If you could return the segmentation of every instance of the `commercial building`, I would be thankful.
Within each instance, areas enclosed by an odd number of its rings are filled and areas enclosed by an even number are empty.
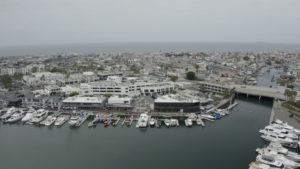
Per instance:
[[[102,97],[82,97],[79,96],[75,97],[69,97],[64,100],[63,101],[62,108],[65,109],[102,109],[104,107],[106,100],[106,98]]]
[[[171,94],[167,95],[164,95],[157,98],[154,102],[154,111],[159,112],[196,112],[200,111],[200,103],[199,99],[189,95],[178,95]]]

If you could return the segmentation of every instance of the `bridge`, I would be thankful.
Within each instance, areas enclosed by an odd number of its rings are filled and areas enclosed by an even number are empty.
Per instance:
[[[276,87],[272,88],[266,87],[257,86],[243,85],[231,85],[221,84],[211,83],[201,82],[200,85],[200,89],[208,92],[212,92],[220,94],[226,89],[230,89],[228,90],[234,89],[234,91],[238,94],[242,94],[254,96],[258,96],[259,98],[264,97],[278,99],[282,100],[286,100],[286,98],[284,94],[284,91],[288,88],[282,87]],[[300,93],[298,90],[296,98],[296,100],[300,100]]]
[[[274,98],[275,99],[286,100],[286,95],[285,97],[284,93],[286,89],[286,88],[283,87],[273,88],[266,87],[242,85],[230,85],[230,88],[234,88],[236,93],[250,95],[262,97]],[[296,100],[300,100],[300,92],[298,91],[297,93]]]

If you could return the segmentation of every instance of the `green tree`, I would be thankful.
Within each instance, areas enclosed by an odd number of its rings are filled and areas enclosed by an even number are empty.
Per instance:
[[[71,92],[69,96],[72,97],[80,94],[77,92]]]
[[[108,93],[104,94],[105,97],[110,97],[114,94]]]
[[[186,73],[186,78],[189,80],[196,80],[195,72],[190,71]]]
[[[174,82],[178,80],[178,76],[169,76],[170,80]]]
[[[5,89],[6,88],[11,88],[12,86],[12,77],[8,75],[4,75],[0,76],[0,83],[2,83]]]

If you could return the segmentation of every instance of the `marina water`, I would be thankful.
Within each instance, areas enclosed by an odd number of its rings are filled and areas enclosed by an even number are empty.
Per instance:
[[[247,168],[249,163],[256,158],[255,149],[258,147],[262,147],[265,143],[260,137],[258,130],[264,127],[268,122],[271,110],[272,100],[263,100],[259,101],[255,98],[240,97],[235,100],[240,104],[230,112],[230,115],[214,122],[207,122],[204,128],[195,125],[191,128],[187,128],[182,125],[177,128],[156,128],[138,129],[133,126],[129,127],[121,126],[104,128],[103,125],[99,125],[95,128],[88,128],[86,123],[78,129],[71,129],[67,124],[60,128],[52,127],[52,128],[18,124],[0,124],[0,152],[1,168],[6,169],[16,169],[20,168],[25,169],[54,169],[63,169],[70,168],[74,169],[91,168],[125,169],[154,168],[165,168],[180,169],[184,168],[225,169],[238,169]]]

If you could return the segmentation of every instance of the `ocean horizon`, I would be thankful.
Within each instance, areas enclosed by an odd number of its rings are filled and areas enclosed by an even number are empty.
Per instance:
[[[252,43],[242,43],[220,42],[221,43],[213,42],[121,42],[117,43],[88,43],[82,44],[78,43],[74,44],[63,44],[35,45],[13,46],[0,46],[0,57],[11,56],[38,56],[45,55],[68,54],[82,54],[105,53],[127,53],[125,52],[134,53],[140,53],[159,52],[157,53],[166,52],[277,52],[300,52],[300,44],[291,44],[269,43],[260,42]]]

